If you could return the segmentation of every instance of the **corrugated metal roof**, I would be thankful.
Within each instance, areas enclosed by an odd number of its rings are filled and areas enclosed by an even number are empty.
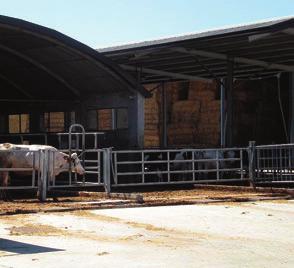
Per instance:
[[[166,81],[198,79],[200,77],[205,79],[226,78],[228,62],[233,62],[234,66],[234,77],[244,79],[268,76],[287,71],[294,71],[294,17],[281,18],[255,23],[230,27],[191,34],[113,47],[98,50],[103,54],[119,64],[135,77],[140,77],[142,83],[154,83]]]
[[[158,45],[175,42],[188,40],[208,37],[233,33],[245,31],[274,26],[280,23],[289,21],[294,20],[294,16],[288,16],[286,17],[274,18],[246,24],[240,24],[236,25],[226,26],[219,28],[204,30],[197,32],[172,36],[165,37],[152,40],[142,41],[129,43],[116,46],[112,46],[103,48],[98,48],[97,50],[103,53],[112,52],[120,50],[132,49],[137,48]]]

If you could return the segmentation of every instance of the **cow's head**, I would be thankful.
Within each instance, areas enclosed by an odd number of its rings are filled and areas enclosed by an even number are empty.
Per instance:
[[[75,172],[81,175],[82,175],[86,172],[85,171],[76,153],[72,153],[70,157],[66,155],[65,157],[64,155],[64,159],[68,161],[69,162],[71,162],[71,166],[72,172]]]

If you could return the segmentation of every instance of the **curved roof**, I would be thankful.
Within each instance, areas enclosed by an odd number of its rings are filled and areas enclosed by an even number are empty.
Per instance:
[[[121,69],[118,65],[95,50],[82,43],[71,38],[57,31],[19,19],[4,16],[0,16],[0,89],[1,87],[0,99],[38,99],[42,100],[59,99],[73,100],[82,99],[85,95],[98,94],[103,94],[117,92],[139,92],[145,96],[149,96],[149,92],[137,84],[134,78]]]

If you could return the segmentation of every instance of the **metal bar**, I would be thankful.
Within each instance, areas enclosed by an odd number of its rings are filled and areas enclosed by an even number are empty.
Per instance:
[[[193,181],[195,181],[195,156],[194,152],[190,153],[192,154],[192,171],[193,171],[192,175],[193,177]]]
[[[168,176],[168,182],[172,181],[171,180],[170,175],[170,152],[167,152],[167,168],[168,174],[167,172]]]
[[[219,169],[219,155],[218,151],[214,151],[216,152],[216,164],[217,176],[217,180],[221,179],[220,178]]]
[[[32,181],[32,186],[35,186],[35,175],[36,171],[35,166],[35,152],[33,152],[33,165],[31,166],[33,166]]]
[[[216,181],[212,180],[200,180],[198,181],[172,181],[168,183],[166,182],[147,182],[143,185],[165,185],[186,184],[197,184],[208,183],[212,183]],[[137,183],[122,183],[124,184],[119,184],[115,186],[117,187],[134,186],[140,186],[143,184]],[[239,182],[242,180],[238,179],[222,179],[218,182]]]
[[[118,181],[117,172],[118,174],[117,169],[117,165],[118,163],[117,158],[117,154],[118,153],[114,152],[114,163],[115,161],[114,166],[114,178],[115,184],[118,184]]]
[[[31,168],[0,168],[0,171],[12,171],[16,172],[23,171],[32,171],[35,169]]]
[[[234,109],[233,104],[234,106],[233,97],[233,76],[234,68],[232,60],[228,60],[227,63],[227,71],[226,90],[226,119],[225,126],[224,130],[226,134],[226,143],[225,141],[226,146],[232,146],[233,144],[233,117]]]
[[[144,157],[144,153],[142,150],[141,157],[142,164],[141,165],[142,179],[142,183],[145,183],[145,170],[144,159],[145,161]]]
[[[164,86],[164,81],[162,84],[161,92],[161,96],[162,102],[161,100],[162,108],[161,106],[162,110],[162,135],[161,139],[162,143],[161,144],[163,148],[166,148],[167,146],[167,96],[166,89]]]
[[[241,148],[239,152],[240,154],[240,168],[241,174],[240,175],[242,180],[244,178],[243,163],[243,151]]]
[[[73,86],[71,85],[60,76],[56,73],[44,65],[30,57],[21,52],[6,46],[2,44],[0,44],[0,49],[5,51],[18,57],[26,61],[45,72],[56,80],[62,84],[68,89],[76,96],[78,97],[80,96],[80,92]]]
[[[212,83],[212,80],[210,79],[204,78],[197,76],[187,75],[178,73],[168,72],[163,70],[159,70],[147,68],[143,68],[143,67],[139,69],[144,73],[147,73],[152,74],[166,76],[173,78],[186,80],[190,80],[194,81],[194,80],[207,82]],[[135,66],[121,64],[120,67],[128,71],[137,71],[138,68]]]
[[[290,72],[294,72],[294,66],[284,65],[283,64],[269,63],[265,61],[246,58],[240,57],[234,57],[233,62],[262,67],[265,69],[277,69],[283,71]],[[176,47],[178,48],[171,48],[171,50],[176,51],[180,53],[182,53],[199,56],[204,57],[217,59],[226,61],[230,56],[225,54],[212,52],[205,51],[201,50],[189,49],[190,50],[180,47]]]
[[[6,186],[4,187],[0,186],[0,190],[6,190],[13,189],[11,190],[16,189],[38,189],[38,186]]]
[[[45,201],[46,200],[47,184],[48,169],[47,168],[48,158],[48,154],[47,150],[39,151],[42,158],[42,162],[41,160],[42,165],[41,169],[42,169],[41,175],[38,182],[38,197],[41,202]]]
[[[221,138],[221,147],[224,147],[225,145],[225,98],[226,100],[225,92],[225,86],[224,88],[225,80],[223,79],[221,79],[220,88],[221,101],[220,102],[220,113],[221,111],[220,119],[221,123],[220,121],[221,132],[220,130]]]
[[[193,171],[191,170],[173,170],[168,172],[167,170],[163,171],[151,171],[145,172],[147,171],[143,172],[148,175],[155,174],[168,174],[168,173],[172,174],[189,173],[193,173]],[[138,175],[140,175],[143,173],[141,172],[118,172],[117,175],[120,176]],[[195,173],[208,172],[217,172],[217,169],[200,169],[194,171]],[[224,168],[226,169],[221,169],[221,171],[240,171],[240,169],[238,168]]]

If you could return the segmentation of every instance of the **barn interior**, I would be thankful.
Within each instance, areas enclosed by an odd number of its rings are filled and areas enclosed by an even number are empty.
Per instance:
[[[67,139],[62,139],[62,133],[66,133],[71,124],[78,123],[84,126],[88,134],[96,133],[96,135],[88,135],[87,140],[93,145],[95,139],[95,147],[111,146],[122,147],[137,147],[142,143],[143,135],[143,126],[141,122],[142,105],[144,97],[150,96],[148,92],[114,62],[87,46],[54,30],[28,22],[10,17],[0,16],[0,55],[1,59],[0,70],[0,133],[1,131],[0,142],[47,144],[58,146],[66,146]]]
[[[238,146],[247,146],[249,140],[254,140],[258,144],[273,144],[293,142],[294,138],[293,82],[294,60],[294,18],[290,17],[246,25],[242,25],[192,34],[106,48],[98,50],[139,80],[141,84],[152,93],[152,98],[146,99],[145,104],[145,147],[182,147],[186,146],[200,148]]]

